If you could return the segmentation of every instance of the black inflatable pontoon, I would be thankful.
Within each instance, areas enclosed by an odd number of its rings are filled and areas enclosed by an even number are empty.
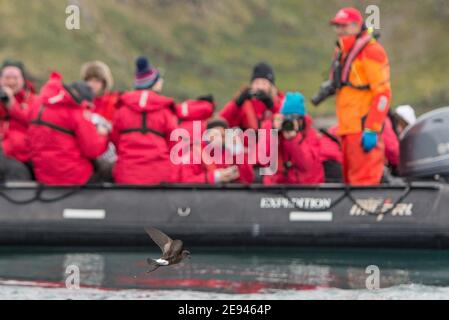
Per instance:
[[[297,187],[229,186],[225,187],[191,186],[136,187],[126,186],[91,186],[80,188],[44,187],[33,184],[14,184],[0,186],[0,245],[151,245],[150,241],[144,231],[145,226],[156,226],[174,237],[182,239],[188,246],[199,245],[266,245],[327,246],[420,247],[449,248],[449,185],[432,183],[418,183],[400,186],[385,186],[349,189],[342,185],[325,185],[317,187]]]

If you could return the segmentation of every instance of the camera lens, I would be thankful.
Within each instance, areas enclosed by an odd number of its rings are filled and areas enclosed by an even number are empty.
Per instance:
[[[294,123],[293,119],[285,119],[282,124],[282,131],[287,131],[285,132],[294,131],[295,129]]]

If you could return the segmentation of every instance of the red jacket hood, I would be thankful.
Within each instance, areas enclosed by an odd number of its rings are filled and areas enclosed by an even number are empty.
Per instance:
[[[64,87],[62,82],[63,78],[59,73],[53,72],[50,77],[46,84],[43,86],[40,94],[40,98],[43,104],[47,106],[62,106],[60,105],[75,107],[79,107],[79,106],[69,93]]]
[[[175,110],[177,117],[182,120],[186,121],[205,120],[209,119],[212,115],[214,111],[214,104],[207,101],[193,100],[189,100],[182,103],[183,104],[176,105]]]
[[[121,96],[120,101],[120,106],[126,106],[134,110],[139,112],[150,111],[155,111],[160,110],[166,108],[172,108],[174,105],[174,100],[170,98],[160,95],[153,91],[149,90],[139,90],[125,93]],[[147,95],[147,97],[144,96]]]

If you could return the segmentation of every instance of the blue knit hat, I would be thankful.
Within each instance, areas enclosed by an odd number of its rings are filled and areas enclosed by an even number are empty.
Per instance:
[[[136,61],[136,69],[134,87],[139,90],[150,89],[154,86],[154,84],[158,81],[160,77],[160,73],[157,69],[152,66],[146,57],[139,57]]]
[[[305,116],[307,112],[306,111],[305,101],[304,97],[301,93],[297,92],[288,92],[285,97],[281,111],[282,115],[294,115]]]

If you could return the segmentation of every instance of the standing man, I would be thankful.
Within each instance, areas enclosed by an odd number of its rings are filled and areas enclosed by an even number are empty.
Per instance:
[[[344,8],[338,12],[331,22],[339,38],[335,54],[329,85],[333,90],[328,91],[328,95],[336,94],[336,110],[339,123],[337,133],[341,138],[342,143],[344,178],[346,183],[353,185],[376,185],[381,183],[385,161],[384,142],[381,136],[390,105],[391,97],[390,72],[389,61],[385,50],[377,41],[375,35],[366,28],[362,15],[356,8]]]

